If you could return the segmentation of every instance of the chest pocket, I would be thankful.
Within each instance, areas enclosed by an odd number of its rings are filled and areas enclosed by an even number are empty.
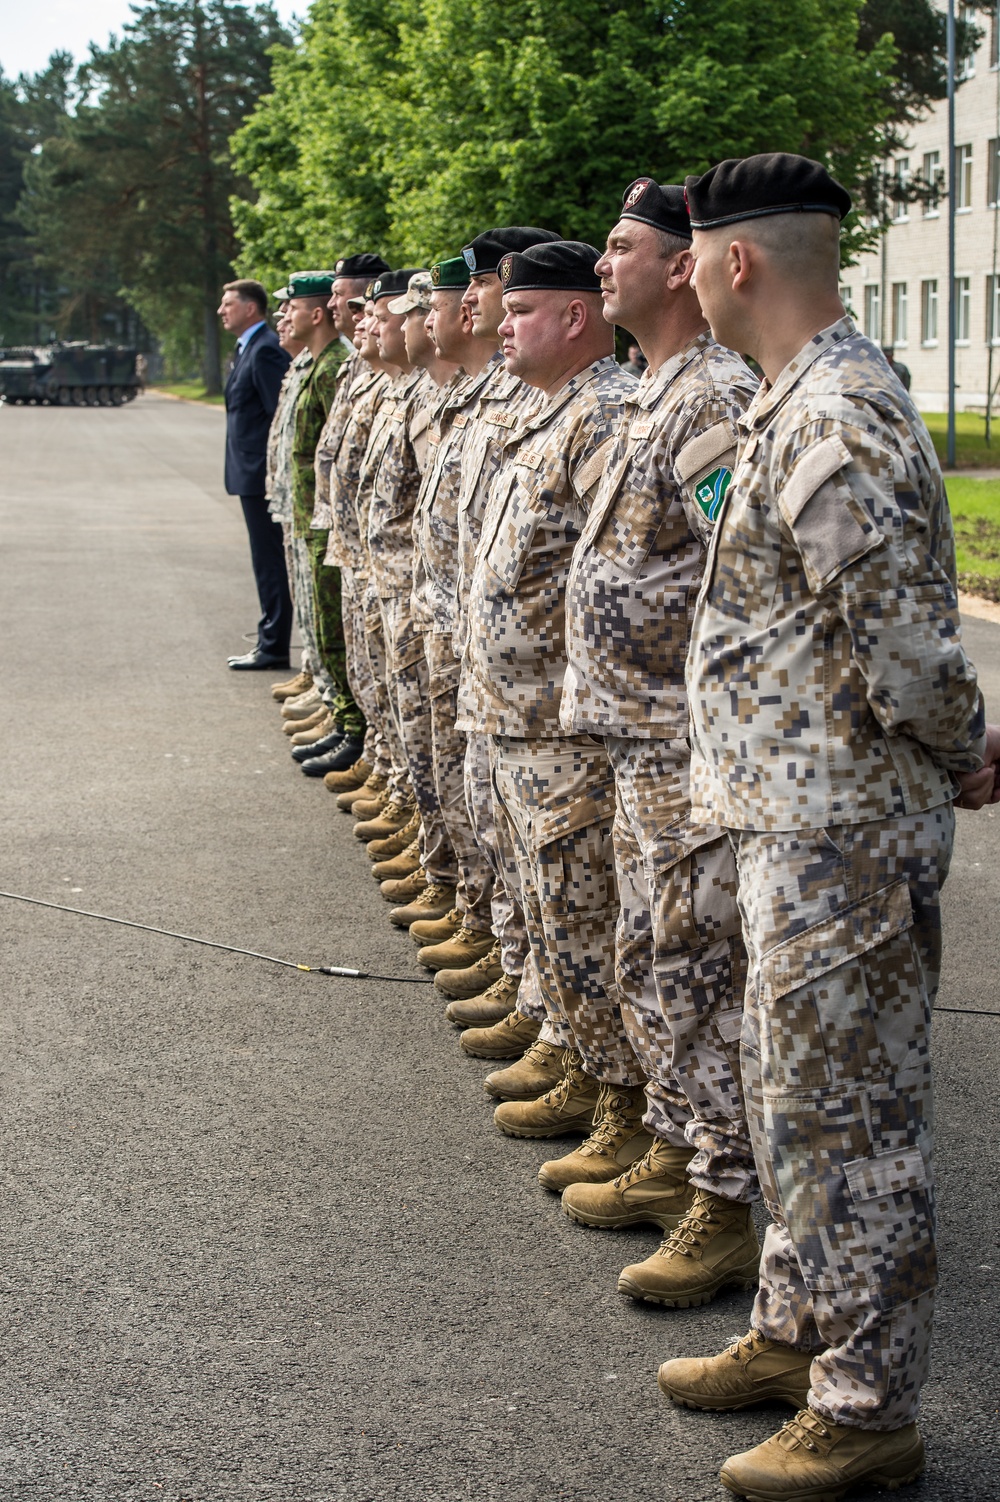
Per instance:
[[[634,577],[638,575],[646,561],[660,531],[669,498],[662,480],[644,469],[642,463],[644,446],[637,457],[628,462],[628,469],[599,520],[594,546],[617,570]]]
[[[492,517],[487,520],[486,526],[492,533],[488,542],[489,531],[484,530],[484,554],[487,563],[507,594],[512,594],[516,590],[532,547],[538,526],[545,514],[533,504],[532,494],[516,467],[501,493],[506,492],[504,500],[498,505],[495,524]]]

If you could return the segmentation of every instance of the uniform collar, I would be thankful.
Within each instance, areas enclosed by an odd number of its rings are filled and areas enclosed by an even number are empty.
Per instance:
[[[772,386],[765,379],[747,410],[737,421],[747,433],[765,427],[776,411],[782,406],[805,373],[817,359],[858,333],[851,317],[845,316],[812,337],[783,369]]]
[[[534,430],[547,424],[582,390],[593,383],[603,373],[620,370],[613,356],[609,355],[594,362],[576,374],[550,399],[546,399],[542,408],[531,417],[527,418],[520,426],[519,433]]]
[[[714,346],[715,342],[710,332],[705,330],[694,337],[691,341],[654,371],[647,369],[639,379],[637,386],[628,393],[626,399],[630,405],[646,410],[657,407],[665,390],[691,361]]]

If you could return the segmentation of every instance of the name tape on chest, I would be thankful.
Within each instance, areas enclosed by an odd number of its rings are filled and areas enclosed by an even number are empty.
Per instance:
[[[511,429],[515,427],[517,422],[516,416],[510,413],[497,411],[499,412],[489,412],[484,414],[485,421],[492,424],[500,426],[506,429]]]

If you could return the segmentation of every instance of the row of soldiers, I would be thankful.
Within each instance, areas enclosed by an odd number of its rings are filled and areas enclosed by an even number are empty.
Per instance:
[[[500,1130],[514,1137],[585,1139],[538,1174],[571,1218],[590,1227],[661,1227],[663,1244],[619,1275],[623,1293],[670,1308],[702,1305],[728,1286],[757,1290],[748,1335],[717,1357],[664,1363],[659,1384],[673,1400],[711,1410],[787,1401],[797,1416],[776,1435],[722,1468],[728,1490],[753,1498],[835,1497],[856,1481],[911,1481],[924,1464],[915,1411],[927,1364],[934,1281],[928,1034],[940,950],[938,891],[947,868],[955,798],[972,808],[994,797],[995,740],[959,639],[951,531],[940,473],[920,418],[882,356],[846,318],[837,292],[839,228],[850,198],[819,164],[782,154],[725,163],[681,188],[641,177],[627,187],[604,251],[530,226],[489,228],[429,269],[392,269],[372,253],[345,255],[331,272],[296,272],[281,291],[280,339],[293,357],[271,431],[268,495],[283,526],[304,660],[299,676],[275,688],[297,760],[354,814],[397,924],[409,928],[470,1054],[502,1063],[486,1080]],[[649,365],[638,381],[615,362],[615,325],[630,330]],[[762,1192],[771,1218],[761,1253],[751,1208]]]

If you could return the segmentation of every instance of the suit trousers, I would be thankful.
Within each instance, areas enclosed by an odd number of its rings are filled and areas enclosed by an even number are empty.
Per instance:
[[[239,496],[249,538],[251,558],[261,612],[257,630],[257,648],[264,653],[280,657],[288,655],[293,615],[281,525],[269,515],[267,498],[262,494]]]

